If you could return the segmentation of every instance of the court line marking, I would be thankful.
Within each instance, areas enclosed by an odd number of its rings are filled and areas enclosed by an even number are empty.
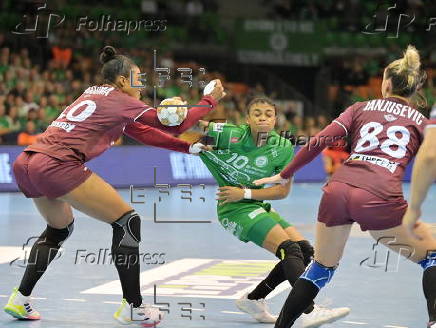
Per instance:
[[[347,321],[341,321],[344,323],[358,325],[367,325],[368,323],[363,322]]]
[[[341,321],[344,323],[358,325],[367,325],[368,323],[363,322],[347,321]],[[222,313],[229,314],[234,314],[243,315],[246,314],[242,312],[230,311],[219,311]],[[385,325],[384,328],[410,328],[406,326],[405,326]],[[66,301],[87,302],[87,300],[83,299],[64,299],[64,301]],[[108,304],[113,304],[120,305],[121,303],[122,302],[110,301],[104,301],[101,303]],[[36,297],[32,297],[32,299],[46,300],[48,298]],[[205,311],[205,309],[201,309],[193,308],[190,310],[195,311]],[[0,295],[1,298],[5,298],[9,296],[7,295]]]
[[[220,311],[221,313],[234,314],[238,314],[242,315],[246,313],[241,312],[229,311]]]

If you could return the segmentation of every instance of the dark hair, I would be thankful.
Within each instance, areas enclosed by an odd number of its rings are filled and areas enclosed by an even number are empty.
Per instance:
[[[132,60],[126,56],[116,54],[115,48],[111,46],[105,46],[100,54],[100,61],[103,65],[101,70],[101,74],[103,78],[106,83],[114,83],[119,75],[127,77],[130,76],[130,72],[136,64]]]
[[[251,106],[252,106],[259,103],[266,104],[272,106],[274,109],[275,115],[277,115],[277,110],[276,106],[271,99],[270,99],[266,97],[257,97],[253,99],[247,104],[247,115],[249,115]]]

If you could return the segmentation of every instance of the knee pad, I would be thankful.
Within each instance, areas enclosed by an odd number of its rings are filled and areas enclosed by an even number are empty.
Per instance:
[[[418,262],[424,270],[424,271],[431,267],[436,266],[436,251],[429,251],[426,258],[423,260],[419,262]]]
[[[299,258],[303,260],[304,262],[304,257],[301,249],[298,243],[290,240],[289,240],[282,242],[279,246],[276,252],[276,256],[281,260],[283,260],[287,258]]]
[[[113,228],[113,235],[112,248],[127,247],[134,248],[138,248],[141,240],[141,221],[139,215],[133,210],[126,213],[117,220],[111,224]]]
[[[304,279],[309,281],[313,283],[319,289],[323,288],[332,278],[335,271],[337,267],[326,267],[315,261],[312,261],[310,265],[306,269],[304,273],[300,277],[300,279]]]
[[[306,240],[302,240],[297,242],[300,247],[303,254],[304,260],[303,258],[304,262],[305,266],[306,266],[311,262],[314,255],[314,249],[310,243]]]
[[[74,219],[67,227],[60,229],[58,229],[51,227],[47,225],[46,229],[40,237],[41,241],[39,241],[40,244],[43,243],[53,246],[57,248],[60,248],[65,241],[69,238],[72,233],[74,229]]]

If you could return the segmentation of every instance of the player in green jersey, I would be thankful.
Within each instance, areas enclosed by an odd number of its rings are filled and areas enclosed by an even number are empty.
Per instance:
[[[251,241],[276,255],[280,261],[265,279],[250,293],[246,294],[235,303],[241,310],[250,314],[258,321],[271,323],[275,322],[276,317],[270,314],[265,302],[265,297],[277,286],[287,279],[293,285],[313,257],[313,248],[296,229],[277,213],[266,200],[285,199],[290,192],[290,183],[265,188],[252,184],[254,180],[280,172],[294,157],[292,142],[273,131],[276,121],[276,107],[268,98],[256,98],[247,105],[247,124],[238,126],[231,124],[200,121],[200,125],[205,127],[207,136],[213,138],[213,150],[200,152],[200,157],[215,178],[219,186],[217,209],[218,219],[222,226],[243,242]],[[317,327],[321,324],[334,321],[349,313],[349,308],[327,309],[311,305],[305,312],[310,314],[303,318],[303,327]]]

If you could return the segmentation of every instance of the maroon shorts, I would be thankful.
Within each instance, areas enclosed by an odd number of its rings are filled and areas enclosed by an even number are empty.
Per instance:
[[[349,224],[357,222],[363,231],[368,230],[382,230],[392,228],[401,225],[403,216],[407,209],[407,202],[401,197],[390,200],[386,200],[377,196],[366,190],[345,183],[333,181],[328,183],[323,189],[324,193],[319,208],[318,217],[318,221],[324,223],[328,226],[335,226]]]
[[[87,179],[92,173],[82,162],[76,161],[62,161],[42,153],[32,152],[22,152],[17,158],[13,165],[13,169],[16,181],[20,189],[27,198],[38,198],[40,197],[55,198],[62,196],[73,190]]]

